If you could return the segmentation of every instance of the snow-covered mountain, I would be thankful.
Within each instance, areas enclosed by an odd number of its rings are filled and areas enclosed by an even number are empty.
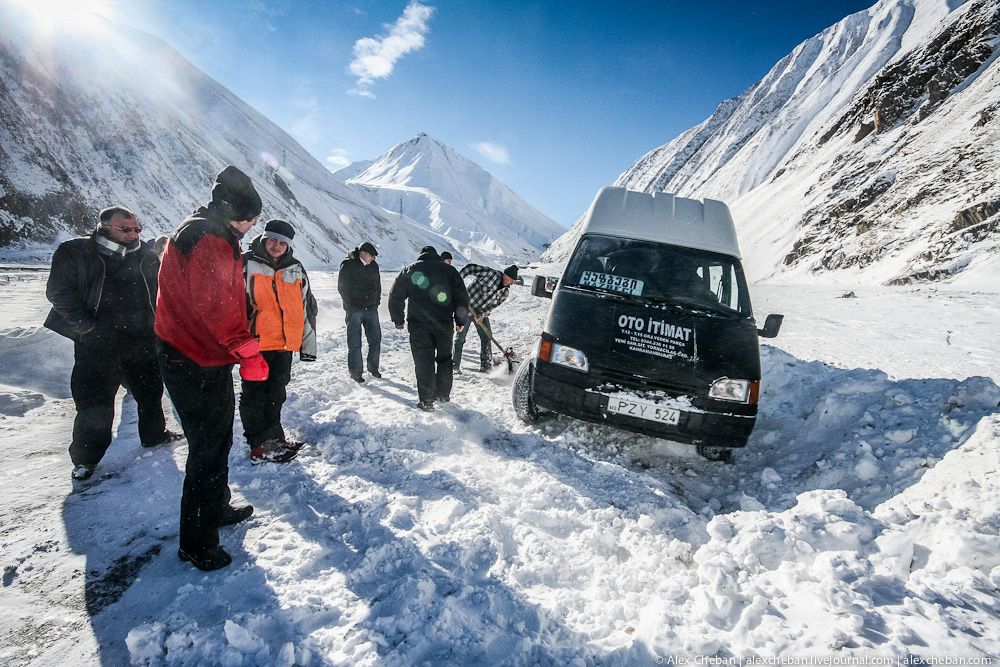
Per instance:
[[[386,268],[413,260],[421,246],[430,243],[444,249],[450,244],[443,237],[403,216],[375,207],[341,182],[285,132],[198,69],[167,44],[147,34],[105,20],[84,32],[65,27],[41,34],[7,3],[0,4],[0,110],[0,251],[5,256],[48,254],[54,243],[93,228],[98,210],[113,203],[132,207],[150,234],[170,232],[186,214],[208,200],[214,175],[228,163],[249,173],[265,202],[260,224],[276,216],[289,220],[298,228],[296,254],[313,263],[337,263],[347,250],[368,239],[380,246],[380,261]]]
[[[469,257],[499,263],[509,260],[526,260],[534,258],[552,241],[564,232],[564,228],[532,207],[483,168],[425,133],[421,133],[413,139],[397,145],[375,160],[362,166],[350,165],[336,173],[375,204],[413,219],[450,239]]]
[[[709,119],[639,159],[614,184],[645,191],[663,190],[691,197],[722,199],[731,205],[751,277],[801,280],[806,276],[894,283],[954,278],[969,283],[995,279],[1000,245],[1000,98],[1000,3],[996,0],[882,0],[869,9],[850,16],[801,44],[741,96],[723,102]],[[552,246],[547,259],[560,260],[571,250],[575,230]]]

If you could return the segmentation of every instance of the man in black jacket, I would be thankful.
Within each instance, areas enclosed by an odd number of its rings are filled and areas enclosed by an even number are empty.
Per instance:
[[[88,237],[74,239],[61,244],[54,254],[46,292],[52,308],[45,322],[46,327],[74,341],[75,362],[71,378],[71,391],[77,410],[69,453],[74,466],[73,479],[84,480],[89,478],[111,444],[116,394],[122,384],[129,389],[137,403],[139,432],[142,445],[148,447],[177,440],[180,436],[167,430],[161,403],[163,387],[155,350],[154,320],[159,260],[150,243],[142,243],[139,238],[141,228],[132,210],[119,206],[103,209],[99,215],[100,226]]]
[[[400,331],[404,326],[404,304],[407,300],[405,321],[408,325],[411,351],[414,361],[418,395],[418,408],[426,411],[433,410],[434,400],[449,402],[452,385],[452,341],[455,330],[460,330],[469,323],[469,297],[464,283],[457,270],[443,261],[432,246],[424,246],[416,262],[404,268],[396,279],[390,292],[388,305],[391,319]]]
[[[376,260],[377,250],[371,242],[365,242],[351,252],[341,264],[338,280],[338,288],[346,314],[348,349],[348,367],[350,375],[356,382],[364,382],[362,363],[362,345],[361,334],[363,328],[368,344],[367,367],[372,377],[381,378],[380,367],[381,327],[378,317],[378,308],[381,296],[380,268]]]

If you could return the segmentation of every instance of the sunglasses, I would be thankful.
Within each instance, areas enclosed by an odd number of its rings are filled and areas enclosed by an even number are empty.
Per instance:
[[[119,231],[123,233],[137,233],[141,232],[142,228],[141,226],[122,226],[110,225],[110,227]]]

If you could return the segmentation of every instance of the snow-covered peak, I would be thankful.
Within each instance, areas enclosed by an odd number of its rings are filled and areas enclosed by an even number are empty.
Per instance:
[[[644,156],[618,178],[616,185],[649,192],[662,190],[688,197],[722,199],[732,207],[749,273],[754,279],[809,279],[890,282],[955,279],[970,283],[988,282],[999,267],[995,252],[1000,245],[1000,159],[995,150],[1000,134],[994,119],[1000,112],[1000,67],[997,63],[1000,5],[997,0],[882,0],[869,9],[853,14],[804,42],[777,63],[763,79],[736,98],[722,102],[712,117]],[[555,243],[546,259],[559,261],[571,250],[576,231]]]
[[[337,264],[349,249],[368,239],[380,247],[380,263],[388,267],[411,261],[419,248],[427,243],[448,249],[449,241],[404,216],[379,209],[338,180],[287,133],[188,62],[171,46],[145,33],[105,20],[90,25],[85,33],[62,25],[42,35],[7,3],[0,3],[0,24],[5,25],[0,46],[0,182],[0,248],[6,256],[27,248],[38,257],[45,256],[58,241],[93,229],[99,209],[117,203],[135,210],[149,234],[170,233],[183,217],[208,200],[214,176],[229,163],[248,173],[265,202],[260,224],[273,217],[285,218],[297,228],[295,253],[310,263]]]
[[[380,206],[412,218],[451,239],[468,257],[494,264],[531,259],[539,254],[546,245],[566,230],[532,207],[482,167],[426,133],[421,133],[411,139],[394,146],[346,181]]]

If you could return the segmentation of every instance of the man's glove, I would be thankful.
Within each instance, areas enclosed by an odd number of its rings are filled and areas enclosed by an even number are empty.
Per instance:
[[[268,365],[266,361],[260,353],[259,344],[256,339],[251,339],[231,352],[237,357],[240,368],[240,375],[243,380],[250,381],[263,381],[267,380],[269,371]]]
[[[300,352],[299,359],[303,362],[312,362],[316,361],[316,356],[311,354]]]

